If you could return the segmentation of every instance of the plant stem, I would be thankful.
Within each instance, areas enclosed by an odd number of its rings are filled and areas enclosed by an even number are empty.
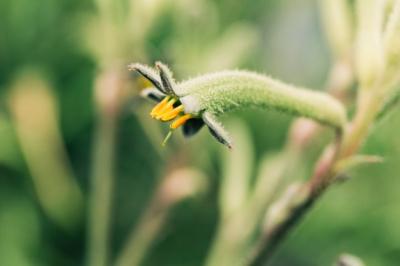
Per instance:
[[[110,117],[102,117],[99,122],[97,135],[94,142],[93,153],[93,171],[91,181],[91,193],[89,205],[89,218],[88,225],[89,235],[88,266],[106,266],[108,261],[108,255],[109,231],[113,184],[114,153],[116,122],[114,118]]]
[[[156,237],[167,218],[169,210],[169,206],[163,206],[163,202],[160,202],[160,197],[156,196],[151,203],[149,207],[141,218],[136,228],[129,234],[127,242],[122,249],[121,254],[117,257],[115,265],[118,266],[137,266],[141,264],[146,255],[150,248],[152,243]]]
[[[185,113],[190,113],[195,115],[205,110],[210,113],[217,115],[227,112],[248,107],[256,107],[280,111],[289,114],[306,117],[335,128],[342,128],[347,121],[345,109],[341,103],[331,96],[325,93],[296,87],[257,73],[245,71],[224,71],[205,75],[182,82],[177,88],[177,94],[185,108]]]
[[[95,139],[93,145],[93,164],[91,180],[91,189],[89,199],[88,238],[88,249],[87,266],[108,266],[108,243],[110,242],[109,233],[112,200],[113,196],[113,189],[115,158],[116,133],[118,117],[122,103],[123,88],[125,83],[124,76],[118,69],[109,68],[98,75],[95,87],[95,93],[98,110],[98,120]]]
[[[249,265],[254,266],[259,265],[263,265],[268,261],[278,245],[279,245],[288,233],[307,212],[312,207],[314,203],[323,193],[329,185],[332,178],[335,176],[332,171],[332,167],[338,154],[340,149],[341,135],[338,133],[334,146],[328,148],[321,158],[318,162],[313,175],[309,182],[303,185],[299,192],[299,195],[306,195],[308,196],[296,206],[290,210],[291,212],[287,219],[273,227],[269,228],[264,234],[262,239],[259,243],[259,245],[255,250],[253,257]]]
[[[367,135],[370,127],[382,105],[384,99],[379,94],[368,91],[362,90],[358,99],[358,110],[349,129],[343,144],[343,148],[340,157],[344,158],[353,154],[357,151]]]
[[[194,169],[188,168],[180,168],[168,173],[162,180],[144,213],[135,227],[129,234],[126,242],[123,246],[121,252],[117,255],[114,266],[133,266],[142,265],[143,261],[150,250],[155,239],[160,235],[160,231],[168,219],[172,208],[178,203],[186,198],[194,196],[204,188],[204,182],[205,178],[202,173]],[[170,168],[175,161],[170,161],[168,165]]]
[[[282,241],[288,233],[306,213],[310,210],[313,205],[323,194],[327,190],[337,174],[334,169],[334,165],[340,160],[348,158],[357,152],[368,133],[369,128],[373,121],[383,102],[382,97],[368,90],[362,90],[360,93],[357,112],[353,121],[346,133],[342,142],[342,136],[338,133],[334,146],[326,150],[316,165],[313,177],[303,186],[301,193],[306,193],[307,197],[302,202],[292,209],[290,214],[287,219],[266,231],[259,247],[257,250],[254,260],[249,264],[253,266],[259,265],[263,265],[269,260],[275,249]]]

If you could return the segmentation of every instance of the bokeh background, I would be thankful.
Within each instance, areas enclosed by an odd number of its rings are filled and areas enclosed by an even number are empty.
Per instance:
[[[203,129],[200,134],[187,141],[177,132],[165,148],[160,145],[169,127],[149,118],[148,113],[152,105],[138,97],[138,93],[146,84],[140,77],[128,73],[126,66],[132,62],[153,63],[158,60],[166,62],[179,80],[214,70],[242,68],[263,72],[290,83],[314,89],[324,89],[330,68],[331,57],[321,21],[318,1],[307,1],[154,0],[111,1],[67,0],[0,0],[0,265],[11,266],[46,265],[84,265],[88,259],[89,232],[99,232],[104,221],[109,221],[108,253],[111,261],[118,257],[133,229],[141,224],[143,256],[141,265],[190,266],[204,265],[221,218],[219,199],[223,184],[221,176],[225,175],[231,159],[240,170],[243,164],[250,181],[254,179],[264,154],[279,151],[284,145],[292,118],[279,113],[251,110],[230,114],[222,118],[228,130],[239,136],[235,159]],[[271,265],[331,265],[342,252],[351,253],[363,259],[367,266],[400,265],[400,178],[400,138],[400,112],[399,108],[374,127],[363,149],[364,153],[382,156],[385,162],[355,169],[348,180],[329,191],[300,225],[290,235],[275,255]],[[311,170],[312,163],[330,136],[324,136],[305,151],[303,165],[286,163],[295,175],[286,178],[290,181],[306,179]],[[110,213],[97,212],[99,220],[95,223],[87,222],[94,205],[106,209],[110,203]],[[93,201],[90,195],[94,186],[98,186],[101,196]],[[154,219],[161,222],[154,230],[149,225]]]

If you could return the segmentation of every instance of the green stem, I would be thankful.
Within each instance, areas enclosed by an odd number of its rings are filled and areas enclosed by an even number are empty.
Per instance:
[[[275,249],[282,241],[288,233],[301,219],[311,208],[315,202],[319,199],[332,183],[337,174],[334,167],[339,160],[347,158],[357,152],[368,133],[370,127],[382,105],[383,99],[371,90],[360,90],[357,112],[352,123],[342,139],[341,134],[339,134],[334,146],[330,147],[322,156],[316,165],[313,177],[305,184],[299,194],[306,193],[307,197],[290,210],[290,215],[282,222],[271,228],[264,234],[264,238],[259,247],[250,265],[254,266],[258,265],[262,265],[269,260]]]
[[[273,226],[269,227],[263,234],[261,241],[258,242],[253,254],[249,263],[250,266],[257,266],[264,265],[271,257],[278,246],[285,238],[290,231],[304,216],[311,208],[314,204],[323,194],[328,187],[335,175],[332,170],[332,168],[340,151],[341,135],[339,132],[335,141],[335,145],[328,148],[318,162],[314,172],[313,177],[298,190],[296,195],[292,196],[294,202],[287,202],[291,205],[285,207],[289,209],[280,210],[283,212],[290,212],[284,220],[277,223],[272,222]]]
[[[242,213],[235,213],[226,221],[224,221],[219,224],[215,238],[210,249],[207,260],[205,264],[207,266],[234,265],[242,265],[243,261],[242,261],[249,247],[248,242],[249,238],[256,223],[256,220],[249,221],[247,217]]]
[[[286,84],[263,75],[245,71],[224,71],[198,77],[179,84],[176,92],[180,98],[185,108],[185,112],[194,114],[206,111],[218,115],[232,110],[250,107],[256,107],[275,110],[294,115],[307,117],[336,128],[343,128],[346,122],[346,114],[345,109],[341,103],[332,97],[325,93],[299,88]]]
[[[104,266],[108,265],[108,248],[109,238],[110,216],[112,199],[113,183],[114,153],[116,126],[116,118],[112,115],[104,115],[99,118],[99,124],[93,147],[93,167],[91,181],[91,192],[89,200],[88,241],[88,266]]]
[[[383,100],[381,95],[370,90],[360,90],[360,94],[358,100],[358,110],[354,118],[352,123],[349,128],[345,137],[342,150],[340,155],[340,159],[350,156],[356,152],[359,148],[367,136],[369,129],[373,123],[373,122],[376,117],[378,112],[382,106]]]
[[[118,256],[115,263],[116,266],[136,266],[141,265],[150,248],[152,243],[156,237],[163,225],[167,219],[169,210],[169,206],[164,206],[163,202],[161,202],[159,197],[155,197],[148,208],[145,213],[142,217],[137,226],[130,234],[127,242],[124,246],[122,251]]]
[[[385,116],[399,106],[400,98],[400,88],[398,89],[392,94],[394,95],[390,95],[379,112],[376,119],[378,121],[382,120]]]

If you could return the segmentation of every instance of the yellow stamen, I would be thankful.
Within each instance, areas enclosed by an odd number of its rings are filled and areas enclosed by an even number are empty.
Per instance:
[[[192,118],[192,115],[190,114],[186,114],[182,116],[173,122],[170,126],[171,129],[175,129],[181,126],[186,123],[186,121]]]
[[[162,116],[168,112],[169,112],[173,110],[173,105],[176,101],[176,99],[172,98],[172,99],[168,101],[168,103],[163,106],[164,107],[159,110],[159,111],[155,113],[155,118],[158,120],[160,120]]]
[[[170,98],[170,96],[167,96],[153,108],[150,113],[150,116],[153,118],[157,115],[160,110],[163,109],[169,100]]]
[[[181,105],[177,107],[170,111],[163,114],[161,118],[162,121],[169,121],[175,118],[178,114],[184,110],[184,107]]]

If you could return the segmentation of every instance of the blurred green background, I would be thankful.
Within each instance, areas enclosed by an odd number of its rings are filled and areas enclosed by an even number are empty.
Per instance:
[[[218,198],[224,165],[224,149],[204,130],[192,139],[186,140],[176,132],[165,149],[160,144],[168,128],[147,116],[152,105],[136,97],[144,81],[135,75],[128,76],[121,96],[96,91],[96,82],[102,74],[118,64],[122,76],[128,75],[126,65],[131,62],[154,63],[157,59],[170,65],[178,80],[210,71],[229,68],[242,68],[259,71],[293,84],[318,89],[324,88],[330,65],[330,55],[323,31],[317,1],[300,1],[160,0],[132,0],[128,7],[126,1],[50,0],[0,0],[0,265],[11,266],[40,265],[84,265],[87,258],[88,226],[87,219],[90,207],[91,176],[108,171],[107,164],[112,159],[112,183],[110,233],[108,247],[111,260],[116,258],[132,229],[139,224],[162,180],[176,169],[188,168],[200,175],[202,189],[194,197],[180,201],[168,210],[168,217],[149,247],[143,265],[182,266],[203,265],[213,239],[219,219]],[[399,265],[400,257],[400,178],[400,138],[400,111],[396,110],[374,128],[363,152],[384,157],[384,163],[360,168],[351,172],[349,180],[331,190],[283,244],[272,261],[272,265],[331,265],[340,253],[347,252],[359,256],[368,265]],[[284,144],[292,118],[278,113],[250,110],[223,117],[228,130],[238,123],[248,131],[252,158],[250,176],[256,175],[256,167],[265,153],[280,150]],[[323,146],[321,139],[304,156],[310,161],[299,169],[292,169],[299,176],[291,176],[290,180],[304,180],[310,172],[312,163]],[[115,133],[115,152],[109,157],[95,154],[107,153],[107,144],[101,146],[101,139]],[[117,114],[107,121],[108,110],[117,104]],[[180,194],[181,184],[177,182],[168,193]],[[104,130],[110,120],[114,121],[114,131]]]

